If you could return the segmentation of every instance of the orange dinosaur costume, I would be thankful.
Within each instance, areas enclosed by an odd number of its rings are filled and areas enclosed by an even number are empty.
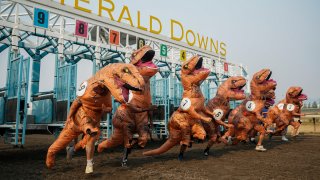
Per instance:
[[[52,168],[55,163],[55,156],[57,152],[65,148],[70,142],[81,134],[84,134],[84,139],[82,143],[86,148],[87,162],[86,173],[93,173],[93,165],[94,143],[99,136],[100,132],[99,127],[102,114],[105,111],[110,111],[112,107],[111,96],[112,94],[116,100],[122,103],[129,101],[129,90],[136,91],[141,91],[144,87],[144,81],[143,79],[134,65],[130,64],[115,63],[107,66],[98,71],[95,75],[88,80],[82,83],[78,91],[76,100],[72,103],[68,117],[64,128],[54,143],[49,147],[46,160],[46,164],[48,168]]]
[[[246,84],[246,79],[240,76],[235,76],[233,77],[229,77],[225,82],[220,85],[217,91],[216,96],[209,101],[208,100],[207,106],[206,106],[208,110],[216,114],[214,116],[214,121],[213,121],[209,123],[203,123],[204,127],[205,127],[206,131],[210,138],[207,146],[204,152],[205,155],[208,156],[210,147],[219,140],[219,137],[221,137],[219,126],[220,125],[224,126],[226,128],[233,128],[233,124],[228,124],[224,122],[226,116],[230,109],[230,105],[229,101],[232,100],[242,100],[246,98],[246,95],[242,89]],[[227,143],[228,142],[224,139],[220,139],[225,143]]]
[[[98,148],[98,152],[102,152],[104,149],[114,147],[119,145],[124,144],[125,149],[124,156],[122,162],[122,166],[126,166],[128,156],[135,141],[133,141],[133,133],[139,133],[138,144],[141,148],[144,148],[147,142],[149,129],[148,124],[149,117],[148,115],[148,111],[153,111],[156,107],[151,104],[150,83],[150,78],[155,75],[158,71],[158,67],[152,62],[155,52],[150,46],[145,46],[140,49],[136,51],[132,54],[131,60],[131,64],[135,65],[143,78],[145,83],[145,88],[140,92],[132,92],[132,96],[127,104],[122,104],[117,110],[113,118],[113,124],[114,130],[113,134],[111,138],[106,140],[99,144]]]
[[[210,71],[202,66],[202,57],[197,56],[193,56],[187,61],[182,64],[181,77],[181,82],[184,89],[183,93],[183,97],[179,109],[173,113],[168,124],[169,135],[169,139],[159,148],[154,150],[148,151],[143,153],[144,155],[149,156],[161,154],[167,151],[180,142],[181,144],[181,148],[179,156],[179,160],[183,158],[183,153],[190,144],[191,130],[192,130],[193,137],[202,140],[204,140],[206,136],[206,133],[200,121],[210,122],[211,120],[210,115],[211,117],[215,114],[207,110],[205,106],[204,107],[205,99],[200,88],[201,83],[208,77]]]
[[[251,96],[244,101],[235,109],[231,112],[227,123],[234,125],[234,129],[229,129],[222,138],[230,137],[235,137],[236,143],[239,141],[247,141],[249,131],[253,129],[260,133],[258,142],[256,148],[257,151],[265,151],[266,149],[262,146],[262,142],[265,135],[266,131],[263,125],[264,119],[261,113],[267,99],[266,94],[268,94],[274,97],[274,92],[268,92],[275,89],[277,84],[274,80],[270,79],[272,72],[268,69],[264,69],[256,73],[255,73],[250,83],[251,92]]]
[[[287,90],[286,94],[286,98],[282,100],[275,106],[270,109],[269,110],[267,114],[265,127],[268,127],[274,123],[276,123],[276,131],[272,133],[270,133],[270,136],[275,135],[282,135],[282,139],[283,141],[287,141],[286,137],[285,136],[286,131],[285,131],[288,126],[289,125],[293,125],[294,129],[293,135],[295,136],[300,126],[300,122],[296,122],[293,120],[294,116],[302,116],[305,114],[301,114],[301,107],[302,101],[307,100],[307,96],[304,94],[302,94],[303,89],[300,87],[291,87]]]

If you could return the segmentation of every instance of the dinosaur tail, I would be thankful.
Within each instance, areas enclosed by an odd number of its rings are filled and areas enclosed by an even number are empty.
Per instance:
[[[156,149],[148,151],[143,153],[143,155],[148,156],[160,155],[161,154],[166,152],[176,145],[177,143],[178,145],[178,141],[172,140],[174,139],[169,138],[162,146]]]

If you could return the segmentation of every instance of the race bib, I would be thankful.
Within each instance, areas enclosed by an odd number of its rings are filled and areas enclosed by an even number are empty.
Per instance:
[[[215,114],[214,117],[215,120],[221,120],[221,119],[223,116],[224,115],[223,110],[219,109],[216,109],[212,112]]]
[[[283,110],[284,104],[282,103],[278,104],[277,106],[279,110]]]
[[[295,108],[294,104],[287,104],[287,110],[289,111],[293,111]]]
[[[254,102],[252,101],[248,101],[246,104],[246,110],[249,111],[253,111],[254,110],[256,106]]]
[[[191,106],[191,100],[188,98],[183,98],[180,104],[180,108],[185,111],[187,111]]]
[[[80,86],[76,93],[77,96],[83,96],[83,95],[85,92],[87,88],[88,83],[86,82],[88,81],[84,81]]]

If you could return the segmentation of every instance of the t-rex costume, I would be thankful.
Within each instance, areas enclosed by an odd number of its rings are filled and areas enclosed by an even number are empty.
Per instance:
[[[204,152],[206,156],[209,154],[209,150],[212,145],[217,142],[218,142],[218,138],[221,137],[219,126],[220,125],[224,126],[226,128],[233,128],[233,124],[228,124],[224,122],[226,116],[230,109],[230,100],[242,100],[246,98],[244,91],[242,89],[246,84],[246,79],[240,76],[235,76],[233,77],[229,77],[225,82],[220,85],[217,91],[216,96],[209,101],[208,100],[207,106],[206,106],[209,111],[215,113],[214,117],[214,121],[213,121],[209,123],[203,123],[207,133],[208,134],[210,138],[207,147]],[[228,142],[224,139],[221,139],[226,143]]]
[[[158,67],[152,62],[155,52],[150,46],[144,46],[138,50],[133,53],[131,59],[131,64],[135,65],[143,78],[145,83],[145,88],[140,92],[132,92],[132,97],[130,98],[128,103],[121,104],[113,117],[113,124],[114,130],[113,134],[111,138],[106,140],[99,144],[98,148],[98,152],[102,152],[104,149],[114,147],[119,145],[124,144],[125,149],[124,156],[122,162],[122,166],[125,166],[127,162],[127,158],[134,143],[133,138],[134,133],[139,133],[138,144],[141,148],[144,148],[147,142],[149,129],[148,124],[149,118],[148,111],[152,111],[157,107],[152,105],[151,101],[150,86],[150,78],[155,75],[158,71]]]
[[[287,90],[286,94],[286,98],[282,100],[275,106],[269,109],[268,113],[267,114],[265,127],[267,128],[274,123],[276,123],[276,128],[275,132],[271,133],[270,132],[270,136],[275,135],[282,135],[282,140],[287,141],[286,137],[285,136],[286,131],[285,131],[288,125],[293,125],[294,129],[293,135],[295,136],[300,126],[300,122],[295,122],[293,118],[295,117],[293,116],[302,116],[305,114],[301,114],[301,107],[302,101],[307,100],[307,96],[304,94],[302,94],[303,89],[300,87],[291,87]]]
[[[260,133],[258,142],[255,150],[262,151],[266,150],[262,145],[263,138],[266,132],[264,127],[262,126],[262,122],[264,122],[264,119],[261,113],[267,99],[266,94],[274,94],[268,92],[275,89],[277,84],[274,80],[270,79],[272,72],[268,69],[264,69],[256,73],[255,73],[250,83],[251,92],[251,96],[245,100],[236,108],[231,112],[228,119],[228,123],[234,125],[234,128],[230,128],[225,134],[222,138],[225,138],[230,136],[235,137],[236,142],[240,140],[241,141],[247,140],[248,134],[250,130],[254,129]]]
[[[179,109],[173,113],[168,124],[169,138],[160,148],[142,153],[147,156],[158,155],[163,153],[167,151],[180,142],[181,144],[181,148],[179,156],[179,160],[183,158],[183,153],[189,144],[190,146],[191,128],[193,133],[193,137],[202,140],[204,140],[206,136],[206,133],[200,121],[210,122],[212,119],[206,116],[213,116],[214,114],[205,108],[204,104],[205,100],[200,88],[201,83],[207,78],[210,72],[208,69],[202,67],[202,63],[203,59],[198,56],[194,56],[182,64],[181,75],[181,82],[184,89],[183,93],[183,97]]]
[[[48,168],[52,168],[54,166],[55,154],[66,147],[70,142],[81,134],[84,134],[84,139],[81,143],[86,147],[87,161],[86,173],[90,173],[93,172],[93,165],[92,161],[94,152],[94,143],[99,136],[100,132],[99,128],[101,117],[104,111],[110,111],[112,107],[111,96],[112,94],[116,100],[122,103],[129,101],[129,90],[140,91],[144,88],[144,81],[143,79],[134,65],[130,64],[115,63],[107,66],[98,71],[93,77],[82,83],[78,91],[76,100],[72,103],[68,117],[64,128],[54,143],[49,147],[47,155],[46,164]]]

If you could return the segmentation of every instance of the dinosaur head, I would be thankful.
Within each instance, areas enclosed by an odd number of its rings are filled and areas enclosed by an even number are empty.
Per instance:
[[[131,60],[131,64],[135,65],[142,76],[146,76],[151,77],[154,75],[158,72],[158,68],[152,61],[153,58],[155,54],[155,52],[150,46],[146,45],[132,53]]]
[[[270,106],[274,105],[275,101],[274,101],[276,97],[275,94],[275,90],[272,89],[268,91],[265,93],[265,98],[266,102],[265,100],[265,105],[269,107]]]
[[[109,65],[99,71],[102,71],[100,76],[103,76],[104,81],[111,93],[118,102],[123,103],[127,103],[129,100],[129,92],[130,90],[135,91],[140,91],[143,89],[145,84],[143,79],[139,72],[135,66],[131,64],[119,63],[115,63]]]
[[[191,58],[182,64],[181,74],[182,78],[189,82],[189,83],[194,84],[200,85],[209,75],[210,74],[210,70],[206,68],[203,67],[203,58],[197,55],[192,57]],[[186,79],[184,78],[189,77]]]
[[[294,87],[290,87],[287,91],[286,96],[287,103],[288,102],[298,103],[302,101],[307,100],[307,96],[304,94],[302,94],[303,90],[302,88],[297,86],[296,87],[292,86]]]
[[[276,90],[275,89],[277,84],[277,82],[272,79],[270,79],[272,74],[272,71],[269,69],[263,69],[258,72],[254,74],[252,79],[250,83],[251,93],[254,96],[261,97],[263,94],[263,92],[267,92],[272,89]]]
[[[218,88],[217,95],[218,95],[230,98],[231,99],[237,100],[241,100],[246,98],[243,88],[246,84],[246,80],[244,77],[238,76],[232,76],[234,77],[230,77]]]

